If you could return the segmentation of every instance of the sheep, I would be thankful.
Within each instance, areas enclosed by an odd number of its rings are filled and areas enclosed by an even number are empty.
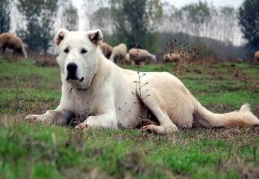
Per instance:
[[[180,59],[180,54],[174,53],[168,53],[164,55],[163,58],[164,62],[178,62]]]
[[[18,53],[24,56],[24,58],[27,58],[27,54],[24,47],[22,40],[18,37],[17,37],[10,33],[2,33],[0,36],[0,50],[2,50],[2,55],[4,55],[6,48],[14,50],[13,51],[13,58],[17,52]]]
[[[112,53],[110,57],[110,60],[117,64],[123,64],[125,61],[126,54],[127,52],[127,47],[124,43],[120,43],[120,44],[114,47]]]
[[[143,49],[133,48],[129,50],[130,59],[134,64],[139,65],[148,64],[153,62],[153,63],[157,61],[155,55],[154,55],[150,53],[147,50]]]
[[[109,43],[103,42],[102,42],[101,46],[100,46],[104,55],[107,59],[109,59],[112,53],[113,47],[108,44]]]
[[[131,62],[129,53],[126,53],[125,60],[125,64],[130,65],[132,65],[132,60]]]
[[[259,62],[259,50],[255,52],[254,56],[254,60],[255,62]]]

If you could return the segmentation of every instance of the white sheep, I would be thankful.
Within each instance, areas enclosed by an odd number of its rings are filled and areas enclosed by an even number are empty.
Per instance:
[[[180,59],[180,54],[174,53],[168,53],[164,55],[163,58],[164,62],[178,62]]]
[[[255,52],[254,57],[255,62],[259,62],[259,50]]]
[[[114,47],[113,48],[112,55],[111,53],[110,60],[117,64],[124,64],[126,55],[127,53],[127,47],[124,43],[120,43],[120,44]]]
[[[147,50],[143,49],[133,48],[129,50],[130,60],[135,64],[139,65],[153,63],[151,62],[155,63],[157,61],[155,55],[154,55],[150,53]]]
[[[107,59],[109,59],[112,53],[113,47],[107,43],[106,42],[102,42],[101,46],[100,46],[104,55]]]

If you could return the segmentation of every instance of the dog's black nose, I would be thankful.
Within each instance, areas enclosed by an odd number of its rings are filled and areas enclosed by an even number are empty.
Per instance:
[[[73,62],[71,62],[67,64],[67,68],[68,72],[75,72],[77,69],[77,65]]]

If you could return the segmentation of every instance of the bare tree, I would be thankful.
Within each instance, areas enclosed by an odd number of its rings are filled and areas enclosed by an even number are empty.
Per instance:
[[[101,28],[104,34],[110,35],[114,29],[113,23],[114,23],[112,18],[111,15],[111,9],[108,7],[100,7],[99,9],[92,14],[90,16],[89,24],[91,29],[97,28]]]
[[[199,1],[198,3],[194,3],[187,5],[182,8],[183,13],[185,13],[184,15],[186,16],[189,23],[189,27],[187,28],[191,29],[192,32],[189,32],[199,37],[200,37],[202,33],[207,30],[207,25],[211,17],[210,10],[209,6],[208,6],[207,2],[203,2]]]
[[[45,53],[46,55],[47,51],[51,45],[52,40],[53,36],[53,28],[56,12],[58,0],[47,1],[43,0],[38,0],[38,1],[33,3],[32,4],[30,0],[18,0],[17,3],[17,7],[22,16],[25,23],[25,26],[18,29],[18,34],[23,40],[26,44],[29,49],[33,51],[41,51]]]
[[[66,4],[65,2],[62,8],[61,19],[61,27],[64,27],[69,30],[78,30],[78,23],[79,19],[78,12],[77,8],[73,5],[71,1],[68,1]]]

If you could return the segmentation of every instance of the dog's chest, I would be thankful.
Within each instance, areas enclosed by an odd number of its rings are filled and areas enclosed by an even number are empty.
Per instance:
[[[69,99],[71,111],[73,111],[76,115],[85,116],[87,116],[96,113],[96,109],[95,105],[96,103],[96,99],[94,96],[94,95],[89,94],[83,91],[77,91],[73,90],[75,91],[71,91],[68,97]]]

